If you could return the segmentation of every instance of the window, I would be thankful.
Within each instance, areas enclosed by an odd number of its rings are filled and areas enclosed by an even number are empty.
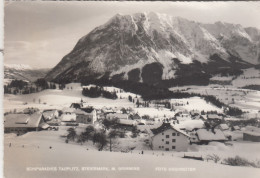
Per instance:
[[[176,133],[172,133],[172,136],[176,136]]]
[[[164,141],[164,139],[161,140]]]
[[[176,139],[172,139],[172,142],[176,142]]]
[[[164,133],[161,134],[164,135]]]
[[[180,133],[177,133],[177,136],[180,136]]]
[[[164,146],[161,146],[161,148],[164,148]]]
[[[166,135],[166,138],[169,138],[169,135]]]
[[[173,146],[172,145],[172,149],[175,149],[177,147]]]
[[[166,151],[169,151],[169,148],[165,148]]]
[[[166,141],[166,144],[169,144],[169,141]]]
[[[158,147],[161,148],[161,146]]]

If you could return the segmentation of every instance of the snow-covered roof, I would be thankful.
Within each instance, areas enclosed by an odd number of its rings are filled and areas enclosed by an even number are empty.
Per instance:
[[[208,114],[207,117],[209,119],[222,119],[222,117],[216,114]]]
[[[136,125],[136,121],[132,120],[120,119],[119,118],[119,123],[125,125]]]
[[[108,115],[107,113],[107,118],[115,118],[124,119],[128,119],[128,115],[127,114],[117,113],[109,113]]]
[[[199,140],[204,141],[215,141],[226,140],[226,138],[224,134],[221,130],[217,129],[214,129],[214,133],[215,132],[214,134],[211,129],[207,130],[208,129],[201,129],[197,130],[197,133]]]
[[[226,124],[221,124],[219,125],[221,129],[225,130],[229,129],[229,126]]]
[[[61,121],[65,122],[76,121],[76,114],[74,113],[70,114],[63,114],[61,117]]]
[[[165,131],[166,130],[171,129],[176,131],[188,137],[191,137],[189,135],[183,132],[177,128],[176,128],[169,123],[163,123],[160,127],[153,129],[151,129],[152,133],[155,135],[159,134],[160,133]]]
[[[34,113],[30,115],[28,114],[9,114],[4,117],[4,127],[8,128],[13,127],[21,127],[34,128],[39,127],[39,124],[41,120],[42,116],[42,114],[40,113]]]
[[[239,130],[241,128],[239,126],[235,126],[233,127],[235,130]]]
[[[62,109],[62,112],[65,113],[71,113],[75,112],[75,108],[68,108],[66,107]]]
[[[207,117],[209,119],[222,119],[222,117],[216,114],[208,114]]]
[[[47,110],[49,111],[44,111],[43,114],[44,119],[45,118],[52,117],[55,113],[57,110]]]
[[[198,128],[199,128],[199,129],[204,127],[204,122],[201,120],[188,120],[180,122],[180,124],[176,124],[175,127],[178,128],[185,128],[187,130],[192,130]]]

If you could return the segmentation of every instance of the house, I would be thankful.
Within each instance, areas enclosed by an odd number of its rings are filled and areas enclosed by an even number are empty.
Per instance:
[[[128,115],[127,114],[117,113],[110,113],[106,115],[106,118],[110,120],[113,119],[117,118],[120,119],[126,119],[127,120],[128,119]]]
[[[243,140],[245,141],[260,142],[260,132],[256,132],[250,131],[252,132],[247,131],[249,132],[244,132],[243,135]]]
[[[52,110],[44,110],[43,113],[43,117],[45,121],[49,121],[53,119],[57,119],[59,117],[59,113],[58,110],[54,110],[56,109]]]
[[[224,134],[220,129],[198,129],[196,133],[200,144],[207,144],[212,141],[223,142],[227,141],[227,139]]]
[[[80,109],[78,109],[75,111],[76,117],[76,121],[77,123],[90,124],[95,124],[93,123],[97,121],[97,114],[95,109],[94,108],[91,112],[87,112]]]
[[[170,123],[163,123],[160,127],[153,129],[151,129],[153,135],[151,138],[151,145],[153,150],[176,151],[187,151],[187,150],[189,143],[189,135],[183,132],[178,129],[174,128]]]
[[[9,114],[4,117],[4,132],[6,133],[13,132],[18,133],[22,133],[32,131],[38,131],[44,129],[46,129],[50,126],[44,122],[42,114],[38,112],[31,114]]]

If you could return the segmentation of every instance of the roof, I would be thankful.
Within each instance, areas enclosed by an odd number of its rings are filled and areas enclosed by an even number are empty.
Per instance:
[[[80,109],[76,109],[78,110],[75,110],[75,114],[80,115],[91,115],[92,117],[93,113],[94,112],[89,113],[84,111]]]
[[[252,132],[248,131],[250,132],[244,132],[244,134],[247,134],[253,136],[260,136],[260,133],[258,132]]]
[[[49,111],[45,111],[44,110],[43,115],[45,118],[50,117],[52,117],[55,113],[57,110],[47,110]]]
[[[207,117],[209,119],[222,119],[222,117],[216,114],[208,114]]]
[[[108,115],[107,113],[107,118],[112,117],[113,118],[126,119],[128,118],[128,115],[127,114],[117,113],[109,113]]]
[[[65,122],[76,121],[76,114],[74,113],[70,114],[63,114],[61,117],[61,121]]]
[[[213,130],[216,132],[214,134],[211,129],[207,130],[208,129],[200,129],[196,131],[198,132],[197,133],[199,140],[204,141],[213,141],[226,140],[226,138],[224,134],[221,130],[217,129]]]
[[[21,127],[34,128],[39,127],[39,124],[42,118],[42,114],[40,113],[34,113],[30,115],[28,114],[9,114],[4,117],[4,127],[8,128],[13,127]]]
[[[133,120],[119,119],[119,123],[125,125],[134,125],[137,123]]]
[[[71,113],[75,112],[75,108],[63,108],[62,111],[64,113],[69,112],[67,113]]]
[[[224,130],[230,129],[228,128],[230,127],[226,124],[220,124],[220,128]]]
[[[152,133],[155,135],[156,135],[169,129],[175,130],[176,131],[188,137],[191,137],[189,135],[183,132],[178,129],[173,127],[170,123],[163,123],[160,127],[153,129],[151,129]]]
[[[239,126],[235,126],[233,127],[235,130],[239,130],[241,128]]]

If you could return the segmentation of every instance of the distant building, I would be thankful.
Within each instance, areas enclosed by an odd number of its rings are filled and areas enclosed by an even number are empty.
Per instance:
[[[77,123],[90,124],[94,124],[95,121],[97,121],[97,114],[95,109],[94,109],[90,112],[89,113],[79,109],[75,111],[76,117],[76,121]]]
[[[151,141],[152,149],[155,150],[174,151],[187,151],[187,150],[189,143],[189,135],[175,128],[169,123],[163,123],[161,126],[155,129],[151,129],[153,136],[151,137]]]
[[[117,118],[120,119],[126,119],[127,121],[128,117],[128,114],[116,113],[110,113],[106,115],[106,118],[110,120],[113,119]]]
[[[9,114],[4,117],[4,132],[7,133],[11,132],[22,133],[32,131],[38,131],[44,129],[46,129],[50,126],[44,122],[43,117],[41,113],[34,113],[32,114]]]

